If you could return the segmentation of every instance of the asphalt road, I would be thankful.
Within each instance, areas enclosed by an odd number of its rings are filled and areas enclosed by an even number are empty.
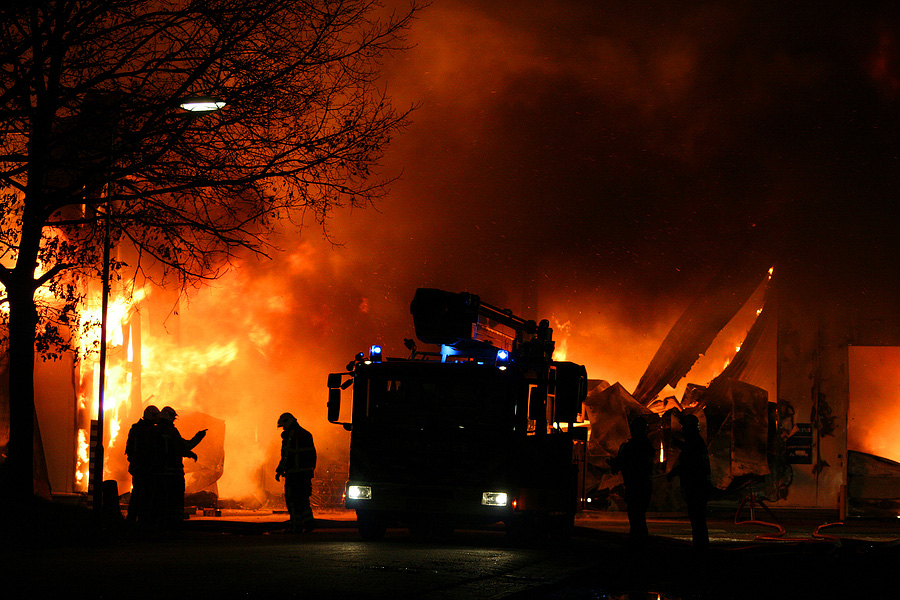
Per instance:
[[[725,523],[709,554],[698,557],[681,537],[683,522],[655,521],[650,528],[660,533],[640,552],[629,548],[622,526],[606,519],[593,527],[579,526],[569,542],[549,541],[522,547],[511,543],[501,529],[463,530],[443,539],[417,539],[404,530],[390,530],[384,541],[361,541],[351,521],[322,521],[322,529],[302,536],[274,533],[279,519],[234,521],[216,519],[189,521],[184,532],[146,537],[117,527],[72,526],[71,521],[57,516],[19,527],[16,537],[4,537],[0,551],[0,574],[7,590],[24,590],[9,597],[118,598],[430,598],[447,599],[491,598],[575,600],[588,599],[714,600],[773,598],[864,598],[868,600],[897,599],[900,570],[900,546],[895,539],[838,539],[755,543],[737,538]]]
[[[160,598],[177,597],[200,598],[264,597],[345,598],[486,598],[503,597],[556,582],[592,564],[595,545],[591,540],[577,538],[563,544],[528,547],[512,547],[501,530],[461,531],[446,540],[420,540],[402,531],[390,531],[384,540],[369,543],[360,539],[354,528],[323,529],[307,535],[204,530],[162,535],[147,539],[126,535],[108,536],[85,543],[34,544],[0,553],[6,588],[28,590],[28,595],[59,595],[66,598]]]

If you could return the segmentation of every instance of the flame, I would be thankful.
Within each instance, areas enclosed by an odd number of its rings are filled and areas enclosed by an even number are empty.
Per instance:
[[[284,402],[284,397],[297,399],[297,383],[280,384],[271,372],[279,370],[275,362],[286,350],[278,344],[283,335],[286,315],[294,314],[292,298],[269,282],[258,289],[267,296],[256,301],[243,301],[248,294],[246,283],[238,277],[220,287],[206,311],[199,311],[200,319],[187,325],[169,302],[173,296],[143,288],[110,299],[107,320],[107,358],[103,406],[104,478],[117,479],[123,491],[129,488],[123,429],[127,432],[149,404],[174,406],[180,414],[201,413],[236,424],[227,428],[225,446],[236,451],[229,453],[228,469],[219,481],[218,491],[236,499],[254,494],[265,486],[257,474],[273,454],[271,439],[277,440],[278,431],[273,422],[268,430],[259,431],[269,420],[260,421],[255,412],[283,412],[291,406],[269,408],[268,401]],[[79,440],[89,440],[88,423],[98,415],[100,302],[98,295],[81,315],[81,322],[94,325],[83,330],[80,339],[80,382],[79,406],[82,413]],[[75,464],[78,489],[87,488],[87,445],[85,441],[84,457]],[[264,363],[264,369],[255,368],[241,352],[250,352]],[[315,398],[314,381],[300,386]],[[287,360],[286,370],[296,373],[296,361]],[[150,316],[168,318],[161,327]],[[221,300],[231,292],[236,301]],[[262,387],[264,392],[247,390]],[[187,437],[195,432],[181,431]],[[233,312],[223,319],[222,312]],[[271,313],[271,320],[260,317]],[[214,327],[220,321],[225,327]]]
[[[565,361],[568,353],[568,342],[571,332],[571,321],[567,320],[562,323],[554,316],[554,333],[557,337],[552,358],[554,361]]]
[[[110,448],[116,447],[123,417],[123,409],[128,399],[131,377],[125,362],[115,358],[117,351],[124,343],[123,327],[133,315],[136,298],[144,298],[144,293],[135,295],[110,299],[107,314],[107,361],[103,397],[104,420],[109,432],[104,435],[104,446]],[[81,321],[84,325],[77,341],[81,359],[79,367],[83,384],[90,381],[88,390],[82,389],[79,398],[79,408],[83,411],[90,405],[86,420],[89,422],[98,418],[100,379],[99,351],[101,330],[100,326],[102,315],[101,301],[98,296],[80,313]],[[78,486],[86,486],[89,467],[87,427],[79,428],[75,479]],[[111,460],[109,452],[104,452],[104,478],[110,476],[109,466]]]
[[[111,299],[108,320],[108,357],[104,410],[106,453],[105,476],[127,473],[123,451],[125,435],[146,404],[172,405],[179,411],[198,411],[227,422],[224,444],[228,461],[217,487],[222,498],[243,498],[258,491],[278,491],[273,477],[265,472],[278,449],[277,415],[288,410],[303,416],[304,425],[312,428],[322,459],[347,451],[345,432],[330,428],[324,418],[322,375],[344,360],[344,331],[336,329],[333,313],[354,314],[360,319],[385,316],[384,328],[397,331],[390,308],[392,299],[350,294],[341,303],[314,294],[302,286],[308,278],[315,252],[292,255],[303,278],[296,279],[253,269],[237,269],[208,289],[191,296],[191,312],[185,311],[164,290],[137,287],[131,295],[121,294]],[[671,324],[662,320],[652,335],[637,335],[605,306],[573,313],[567,306],[556,306],[550,311],[556,342],[554,360],[575,360],[586,365],[591,378],[621,382],[633,388]],[[83,333],[82,385],[85,393],[79,400],[85,412],[95,416],[99,371],[95,349],[99,344],[99,327]],[[723,355],[734,351],[751,318],[723,335],[719,345],[708,353],[718,366]],[[99,301],[95,300],[81,318],[99,323]],[[684,382],[703,383],[701,371],[692,372]],[[407,325],[406,310],[397,310],[397,322]],[[627,352],[623,352],[620,340],[630,340]],[[79,474],[86,466],[86,460],[78,460]],[[661,461],[666,458],[663,444],[658,451]],[[128,490],[127,480],[120,480],[120,489]],[[81,431],[78,439],[87,439],[86,431]]]
[[[900,439],[896,434],[897,425],[900,420],[900,405],[897,401],[900,388],[900,346],[850,346],[849,351],[849,401],[847,417],[847,444],[849,450],[857,450],[896,461],[900,461]]]
[[[76,463],[76,469],[75,478],[77,487],[81,491],[86,491],[87,478],[89,466],[89,446],[87,432],[83,429],[79,429],[77,436]]]
[[[133,398],[137,382],[134,374],[140,369],[140,388],[150,390],[168,386],[173,392],[184,388],[184,382],[199,376],[212,367],[226,365],[235,360],[237,353],[237,342],[211,344],[202,348],[192,347],[180,348],[164,343],[151,336],[143,336],[140,348],[135,348],[134,329],[141,316],[140,304],[149,297],[148,289],[139,288],[129,295],[110,299],[107,315],[107,361],[105,373],[103,407],[105,428],[104,437],[104,478],[124,470],[122,447],[124,443],[119,434],[129,413],[142,412],[144,397]],[[90,382],[90,399],[82,393],[79,398],[80,408],[90,405],[89,420],[96,419],[99,413],[100,366],[99,361],[100,322],[102,317],[99,298],[80,314],[82,322],[88,324],[81,333],[79,341],[82,359],[80,365],[82,382]],[[78,457],[76,468],[76,481],[86,483],[88,443],[87,427],[78,430]],[[191,395],[179,395],[179,408],[192,408]],[[138,401],[140,406],[131,406]]]
[[[135,297],[129,298],[120,297],[110,300],[107,311],[107,347],[123,345],[123,338],[122,325],[126,324],[134,307]],[[100,333],[100,325],[102,318],[102,308],[100,300],[96,299],[89,307],[81,312],[81,321],[87,325],[82,331],[79,345],[83,351],[90,353],[99,351]]]
[[[112,419],[110,422],[110,446],[112,446],[117,437],[120,427],[118,419]]]

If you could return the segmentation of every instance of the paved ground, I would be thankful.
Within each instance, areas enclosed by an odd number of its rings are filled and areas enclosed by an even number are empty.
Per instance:
[[[768,515],[756,513],[753,520],[745,513],[737,516],[727,511],[711,511],[708,522],[711,544],[730,545],[752,543],[781,543],[827,541],[849,539],[861,541],[885,542],[900,540],[900,520],[877,520],[849,519],[843,522],[836,520],[795,513],[775,520]],[[689,543],[691,539],[690,525],[685,516],[673,514],[652,514],[647,518],[651,535]],[[578,526],[627,536],[628,527],[627,518],[624,513],[594,512],[584,512],[575,520]]]
[[[746,510],[737,515],[726,509],[710,511],[709,528],[711,543],[715,545],[767,544],[811,542],[834,542],[842,539],[863,542],[888,542],[900,540],[900,518],[895,520],[849,519],[843,522],[814,514],[795,511],[775,518],[759,510],[751,516]],[[288,520],[285,512],[224,510],[220,517],[191,516],[191,526],[201,527],[228,526],[272,529]],[[587,529],[611,539],[624,539],[628,532],[627,515],[621,512],[585,511],[576,516],[576,526],[583,530]],[[691,540],[690,526],[685,516],[678,514],[649,514],[648,520],[651,536],[689,544]],[[355,512],[346,510],[315,510],[317,519],[327,522],[329,527],[355,528]]]
[[[738,515],[723,509],[711,511],[709,521],[711,551],[700,556],[692,551],[690,525],[681,514],[653,514],[649,516],[650,544],[641,550],[631,549],[627,540],[628,526],[626,514],[588,511],[577,516],[575,535],[581,540],[593,540],[597,554],[592,562],[550,584],[536,586],[504,597],[520,600],[749,600],[780,598],[795,600],[841,598],[864,598],[868,600],[895,600],[900,597],[895,580],[900,564],[900,520],[851,519],[843,523],[812,513],[781,511],[781,519],[756,510],[752,520],[747,512]],[[226,514],[220,518],[237,526],[274,527],[284,522],[284,514]],[[317,516],[326,527],[355,528],[354,513],[347,511],[320,511]],[[222,527],[212,519],[195,518],[193,527]]]
[[[795,600],[841,598],[864,598],[868,600],[900,599],[896,575],[900,565],[900,519],[888,520],[849,519],[841,522],[811,513],[796,512],[771,515],[756,511],[753,516],[720,510],[711,512],[709,522],[711,550],[702,556],[692,553],[690,524],[681,515],[651,515],[648,523],[652,539],[647,548],[637,552],[629,551],[627,543],[627,518],[620,513],[585,513],[578,518],[579,527],[607,538],[618,535],[624,552],[612,569],[587,569],[554,585],[516,595],[516,600],[594,600],[600,598],[615,600],[749,600],[781,598]]]
[[[649,514],[650,544],[639,552],[629,548],[627,515],[617,512],[585,511],[576,518],[576,536],[598,540],[605,547],[621,548],[621,552],[598,560],[593,567],[585,568],[550,585],[535,587],[509,597],[518,600],[747,600],[784,598],[794,600],[842,598],[864,598],[868,600],[896,600],[900,595],[894,582],[900,563],[900,520],[849,519],[841,522],[826,514],[800,511],[774,511],[774,515],[758,509],[751,515],[745,508],[739,515],[726,508],[711,509],[708,522],[712,550],[702,557],[692,553],[690,524],[682,514]],[[320,511],[316,516],[333,527],[355,527],[355,515],[349,511]],[[233,516],[238,519],[283,522],[284,514]]]
[[[288,515],[269,511],[223,511],[221,516],[193,516],[186,524],[186,535],[177,541],[98,537],[83,513],[56,505],[0,510],[0,531],[12,533],[0,549],[0,565],[34,585],[48,585],[66,591],[75,574],[92,572],[106,582],[108,563],[120,566],[112,571],[120,582],[137,583],[139,574],[170,573],[172,581],[191,581],[223,597],[242,588],[269,598],[284,589],[316,589],[309,597],[341,597],[496,598],[570,600],[604,599],[615,600],[723,600],[861,598],[868,600],[897,600],[895,579],[900,563],[900,520],[852,520],[840,525],[813,514],[779,512],[782,528],[766,523],[759,512],[751,523],[747,514],[736,516],[727,510],[713,511],[709,519],[712,550],[700,556],[691,550],[689,525],[682,515],[649,515],[650,544],[636,551],[627,542],[627,520],[623,513],[586,512],[578,516],[574,539],[567,545],[519,549],[509,546],[501,528],[458,532],[451,541],[422,544],[402,530],[391,530],[385,543],[363,543],[355,531],[355,514],[346,510],[317,511],[322,533],[296,540],[292,536],[264,535],[283,528]],[[72,539],[79,540],[79,552],[69,552]],[[58,540],[48,546],[42,539]],[[83,597],[69,590],[68,597]]]

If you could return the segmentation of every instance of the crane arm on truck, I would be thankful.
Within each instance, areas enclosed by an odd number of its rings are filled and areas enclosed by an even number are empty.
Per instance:
[[[524,354],[541,356],[550,359],[553,349],[552,332],[546,319],[538,323],[518,317],[510,311],[483,302],[478,295],[465,292],[455,293],[429,288],[418,288],[409,310],[413,316],[417,338],[423,342],[442,345],[464,351],[481,343]]]
[[[583,464],[585,429],[573,426],[580,421],[587,382],[586,368],[573,362],[553,361],[552,331],[547,320],[536,323],[486,303],[476,295],[420,287],[410,306],[418,340],[441,347],[440,352],[418,352],[410,339],[404,345],[413,352],[410,358],[382,358],[380,346],[373,346],[368,355],[357,355],[344,372],[329,375],[329,420],[350,430],[350,459],[346,506],[356,510],[359,529],[363,537],[379,537],[389,524],[406,524],[412,529],[453,526],[466,523],[506,523],[511,532],[552,524],[551,529],[563,529],[571,524],[580,494],[577,464]],[[349,421],[340,422],[341,392],[352,386]]]

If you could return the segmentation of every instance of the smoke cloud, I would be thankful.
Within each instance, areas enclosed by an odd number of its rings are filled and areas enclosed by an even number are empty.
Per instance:
[[[180,345],[238,344],[238,358],[200,383],[195,406],[226,421],[226,465],[220,491],[237,495],[278,448],[276,418],[287,409],[315,434],[320,456],[341,457],[346,450],[347,434],[325,419],[326,377],[373,343],[383,343],[386,355],[406,355],[402,339],[414,336],[408,304],[418,286],[470,292],[526,318],[549,318],[569,360],[585,363],[591,378],[619,381],[631,391],[665,334],[691,297],[756,226],[772,228],[783,261],[838,244],[845,258],[838,275],[869,276],[858,264],[874,244],[890,266],[897,261],[893,237],[897,217],[881,213],[882,199],[893,196],[898,172],[898,80],[896,9],[836,7],[802,3],[779,6],[724,2],[569,2],[441,0],[424,9],[409,33],[410,48],[385,63],[384,86],[399,108],[416,105],[409,128],[396,137],[380,168],[383,178],[399,177],[384,202],[367,210],[335,210],[327,224],[328,238],[315,227],[281,231],[277,243],[285,250],[268,261],[245,257],[223,280],[195,294],[179,311]]]

